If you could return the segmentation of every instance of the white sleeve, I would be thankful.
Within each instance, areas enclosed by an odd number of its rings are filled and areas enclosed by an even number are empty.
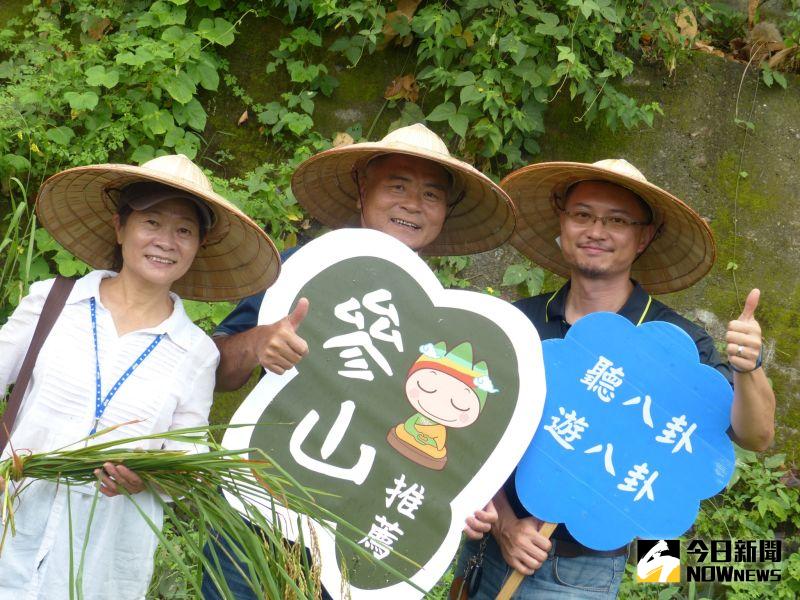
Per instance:
[[[219,353],[215,344],[206,336],[198,346],[201,350],[194,356],[188,358],[195,367],[189,370],[184,393],[175,409],[169,429],[171,431],[179,429],[208,425],[208,417],[213,400],[213,393],[215,385],[215,374],[219,359]],[[190,452],[202,452],[206,450],[206,446],[188,444],[169,440],[165,440],[164,448],[170,450],[186,450]]]
[[[19,374],[24,358],[31,343],[33,336],[44,302],[52,287],[54,279],[32,284],[28,295],[23,298],[6,323],[0,329],[0,398],[5,395],[6,387],[15,382]]]

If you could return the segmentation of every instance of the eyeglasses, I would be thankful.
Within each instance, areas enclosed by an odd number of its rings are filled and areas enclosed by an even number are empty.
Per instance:
[[[599,220],[606,230],[619,233],[627,231],[630,227],[648,225],[651,223],[634,221],[621,216],[597,216],[585,211],[572,211],[565,209],[559,208],[559,210],[566,215],[570,222],[579,227],[589,227]]]

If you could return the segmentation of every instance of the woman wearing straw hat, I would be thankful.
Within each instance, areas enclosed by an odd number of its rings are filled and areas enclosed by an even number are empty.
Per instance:
[[[124,165],[94,165],[67,170],[45,181],[37,199],[37,213],[44,227],[68,250],[97,269],[76,281],[38,356],[5,453],[52,450],[78,444],[95,431],[103,442],[207,424],[219,354],[210,339],[189,320],[175,291],[190,299],[233,300],[266,288],[277,276],[280,261],[273,244],[257,225],[213,190],[203,172],[183,155],[159,157],[140,167]],[[143,598],[147,590],[157,538],[140,513],[159,525],[163,516],[160,500],[127,467],[109,464],[97,472],[101,495],[98,500],[94,486],[61,486],[43,481],[9,483],[21,488],[15,517],[16,535],[7,537],[0,558],[0,598],[68,598],[74,593],[73,578],[82,570],[80,585],[86,598]],[[53,282],[36,282],[0,332],[0,390],[15,381]],[[178,444],[155,439],[139,443],[145,450]],[[120,487],[135,495],[135,504],[123,496]]]
[[[380,141],[344,145],[316,154],[300,165],[292,178],[292,190],[299,203],[316,219],[331,228],[366,227],[391,235],[422,254],[443,256],[472,254],[497,248],[511,236],[515,221],[514,206],[501,188],[472,166],[451,156],[442,139],[420,123],[393,130]],[[309,309],[307,300],[301,299],[292,313],[277,323],[259,326],[257,320],[263,294],[244,299],[219,327],[213,336],[222,356],[217,373],[217,389],[236,389],[242,386],[258,366],[279,374],[293,367],[307,353],[307,343],[295,332]],[[494,510],[491,506],[467,520],[466,535],[477,538],[488,531],[494,518]],[[230,565],[228,582],[233,589],[240,577],[236,567]],[[206,598],[218,598],[207,579],[203,589]],[[240,598],[255,597],[242,585]]]
[[[774,429],[775,398],[761,366],[761,330],[753,315],[758,302],[758,289],[749,294],[741,317],[729,324],[726,336],[728,363],[722,362],[708,333],[649,295],[672,292],[691,286],[707,273],[715,260],[715,244],[709,227],[695,211],[673,195],[650,183],[634,166],[622,159],[600,161],[593,164],[562,162],[534,164],[509,174],[501,184],[518,206],[518,224],[511,244],[535,262],[569,279],[558,292],[525,299],[516,303],[536,327],[542,340],[564,337],[573,322],[585,315],[600,311],[616,312],[637,324],[649,321],[665,321],[677,325],[694,339],[701,361],[719,370],[735,386],[730,436],[743,447],[763,451],[771,442]],[[526,575],[514,598],[616,598],[627,555],[627,546],[611,552],[596,552],[579,544],[562,525],[553,532],[552,543],[538,532],[538,523],[519,503],[513,476],[494,498],[499,517],[485,552],[483,585],[475,598],[495,598],[509,567]],[[478,550],[469,544],[462,556],[462,570],[467,558]],[[556,559],[559,573],[553,575]]]

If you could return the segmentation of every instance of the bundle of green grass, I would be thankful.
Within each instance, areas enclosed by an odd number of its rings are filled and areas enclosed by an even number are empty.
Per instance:
[[[304,488],[258,449],[228,450],[206,438],[210,428],[193,428],[95,444],[102,431],[90,437],[92,445],[41,453],[13,452],[11,458],[0,462],[0,478],[6,482],[0,501],[0,521],[2,525],[0,556],[7,536],[15,534],[14,512],[27,481],[46,480],[69,486],[96,482],[94,471],[108,462],[124,465],[133,470],[162,502],[165,516],[175,528],[181,547],[142,511],[143,524],[152,528],[183,579],[199,598],[203,572],[207,573],[224,598],[234,598],[220,570],[220,556],[225,553],[242,565],[241,574],[258,597],[279,598],[317,598],[321,592],[318,561],[310,561],[302,550],[303,540],[294,546],[281,536],[273,498],[284,507],[305,515],[320,523],[335,523],[337,536],[348,530],[353,537],[359,533],[343,521],[318,506],[313,491]],[[160,450],[140,450],[118,447],[153,438],[162,438],[205,447],[208,451],[196,453]],[[74,557],[75,585],[79,597],[82,568],[82,557]],[[234,498],[240,506],[237,511],[224,495]],[[136,503],[136,495],[127,495],[130,502]],[[256,460],[246,457],[255,455],[262,457]],[[100,500],[97,492],[93,506]]]

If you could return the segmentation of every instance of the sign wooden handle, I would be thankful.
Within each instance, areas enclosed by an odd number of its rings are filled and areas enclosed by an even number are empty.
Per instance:
[[[510,600],[513,595],[523,581],[525,574],[518,571],[514,571],[505,583],[496,597],[496,600]],[[548,538],[552,535],[558,524],[548,522],[544,522],[540,528],[539,533]]]

